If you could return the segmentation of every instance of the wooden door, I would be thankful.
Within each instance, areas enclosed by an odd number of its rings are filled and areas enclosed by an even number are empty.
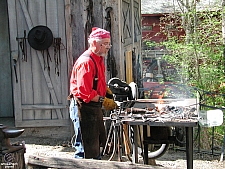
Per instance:
[[[124,61],[122,61],[122,63],[124,62],[125,72],[125,76],[126,75],[124,79],[126,79],[127,83],[130,83],[132,81],[138,83],[138,81],[142,78],[137,76],[138,72],[140,68],[138,66],[140,61],[141,45],[142,36],[141,31],[141,1],[139,0],[122,0],[121,19],[121,29],[122,33],[121,34],[122,38],[121,39],[124,52]]]
[[[133,3],[133,16],[134,32],[134,42],[138,42],[138,45],[142,40],[142,36],[141,21],[141,1],[139,0],[139,1],[134,0]]]
[[[122,0],[122,18],[121,22],[122,28],[122,43],[126,46],[133,43],[138,42],[140,42],[142,37],[141,30],[141,7],[140,5],[141,1],[139,0]]]
[[[124,46],[126,46],[130,44],[132,44],[132,35],[133,37],[132,29],[133,31],[132,26],[133,26],[132,23],[132,5],[131,0],[122,0],[122,18],[121,16],[122,20],[121,19],[122,23],[121,22],[122,29],[122,44],[123,42]]]
[[[8,0],[9,21],[10,31],[11,57],[17,61],[16,66],[16,74],[13,73],[13,86],[15,115],[15,123],[17,127],[34,127],[57,126],[65,126],[69,125],[68,100],[67,102],[68,88],[68,69],[68,60],[71,60],[68,55],[67,40],[66,36],[67,34],[67,19],[65,16],[67,13],[68,0],[53,0],[49,1],[43,0]],[[27,35],[32,28],[39,25],[47,26],[52,32],[54,38],[57,38],[61,39],[60,50],[57,51],[53,43],[49,48],[49,66],[50,70],[46,67],[48,66],[46,61],[47,53],[46,51],[42,52],[31,48],[27,40]],[[60,60],[57,65],[54,59],[60,55]],[[26,49],[20,46],[21,41],[26,44]],[[59,70],[59,75],[55,72]]]

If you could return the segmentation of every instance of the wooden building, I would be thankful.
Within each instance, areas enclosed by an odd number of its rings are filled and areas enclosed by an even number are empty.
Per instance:
[[[143,0],[141,1],[142,9],[141,7],[142,21],[142,30],[143,40],[148,40],[154,42],[161,42],[166,40],[165,34],[164,36],[163,33],[160,33],[160,22],[160,18],[168,15],[172,13],[179,13],[187,11],[186,7],[181,3],[182,1],[185,5],[189,1],[185,2],[184,1],[162,0],[158,0],[157,3],[153,0]],[[196,10],[199,11],[210,10],[214,10],[218,8],[221,5],[218,0],[205,0],[203,1],[196,1]],[[178,25],[179,23],[172,22],[169,26],[169,20],[168,22],[168,29],[169,29],[173,32],[172,36],[178,36],[183,35],[185,34],[184,30],[177,29],[180,31],[175,32],[176,28],[177,28],[181,25]],[[143,47],[145,47],[144,44]],[[153,50],[155,49],[150,49]]]
[[[157,43],[165,41],[167,37],[160,31],[161,18],[169,15],[172,13],[180,13],[188,10],[178,1],[166,0],[158,0],[157,3],[153,0],[141,0],[142,9],[141,7],[142,21],[142,35],[143,41],[142,45],[143,75],[144,82],[148,81],[149,82],[156,82],[163,77],[164,81],[168,81],[166,76],[175,75],[176,71],[173,66],[166,63],[160,59],[168,52],[164,47],[155,45],[150,47],[146,45],[146,41],[154,43],[155,42]],[[168,30],[171,34],[171,36],[175,36],[179,37],[185,34],[185,30],[181,29],[180,26],[181,23],[168,20],[163,23],[168,25],[162,25],[169,29]],[[196,10],[199,11],[210,10],[214,10],[221,4],[216,0],[207,0],[203,1],[196,1]],[[146,88],[146,85],[143,87]]]
[[[90,32],[91,27],[95,26],[107,29],[111,32],[112,46],[110,53],[105,61],[107,73],[106,76],[108,80],[113,77],[117,77],[129,82],[134,81],[133,77],[132,68],[138,59],[141,53],[141,0],[86,0],[82,1],[72,0],[0,0],[0,7],[0,68],[1,72],[0,77],[0,118],[11,118],[15,120],[15,126],[25,128],[24,135],[32,135],[45,137],[60,138],[70,138],[72,131],[71,123],[69,115],[69,102],[66,97],[69,93],[69,79],[71,70],[74,62],[84,50],[88,47],[86,40]],[[53,35],[53,43],[48,49],[40,50],[36,50],[30,46],[28,39],[28,35],[32,28],[40,25],[47,26],[51,31]]]

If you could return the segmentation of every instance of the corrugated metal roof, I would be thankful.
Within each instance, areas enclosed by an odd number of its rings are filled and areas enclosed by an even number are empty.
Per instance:
[[[181,9],[178,3],[177,4],[177,0],[141,0],[141,13],[144,14],[152,14],[167,13],[171,13],[175,11],[180,11]],[[197,2],[197,10],[207,10],[205,9],[213,10],[218,9],[218,6],[222,5],[221,4],[221,0],[200,0],[200,2]]]

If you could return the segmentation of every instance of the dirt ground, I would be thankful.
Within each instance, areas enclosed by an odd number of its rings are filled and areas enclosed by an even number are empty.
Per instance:
[[[74,153],[74,149],[71,146],[71,142],[67,140],[58,140],[46,138],[27,138],[19,137],[12,140],[10,141],[13,142],[18,141],[20,142],[25,141],[26,145],[25,161],[27,162],[30,154],[31,155],[44,156],[59,157],[73,158]],[[156,158],[156,163],[160,168],[165,169],[182,169],[186,168],[186,156],[185,151],[176,150],[175,152],[174,148],[170,148],[163,156],[157,159]],[[194,153],[194,162],[193,160],[194,169],[221,169],[225,168],[225,158],[223,162],[220,162],[220,155],[215,155],[213,156],[208,153],[208,154],[204,153],[200,152],[202,153]],[[143,160],[141,156],[139,158],[139,163],[143,165]],[[122,160],[127,160],[125,156]],[[107,159],[102,158],[105,160]]]

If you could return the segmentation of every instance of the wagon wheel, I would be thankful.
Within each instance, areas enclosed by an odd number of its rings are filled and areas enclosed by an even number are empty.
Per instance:
[[[149,137],[153,140],[168,140],[168,137],[171,136],[172,131],[170,127],[165,127],[151,126],[150,129],[151,137]],[[169,143],[162,144],[158,143],[160,144],[150,144],[150,151],[148,153],[148,159],[155,159],[160,157],[163,156],[168,149],[169,147]]]
[[[155,159],[160,157],[164,155],[165,153],[169,148],[169,143],[165,144],[152,144],[153,146],[153,150],[148,153],[148,158],[151,159]]]
[[[186,143],[186,131],[185,127],[175,127],[174,129],[176,141],[175,139],[175,145],[176,145],[180,147],[185,147]],[[193,142],[196,142],[199,136],[199,125],[198,127],[194,127],[193,130],[194,133]]]
[[[186,143],[186,134],[185,127],[175,127],[174,131],[175,129],[175,134],[176,138],[175,145],[177,145],[181,147],[184,147]]]

